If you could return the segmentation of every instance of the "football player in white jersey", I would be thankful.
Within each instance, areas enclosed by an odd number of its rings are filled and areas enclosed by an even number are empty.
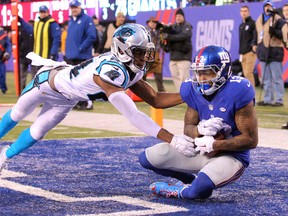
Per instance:
[[[47,132],[53,128],[64,119],[77,102],[91,99],[100,98],[108,99],[120,113],[124,115],[135,127],[149,135],[156,137],[166,142],[183,154],[189,156],[194,156],[194,145],[188,137],[174,135],[158,125],[150,118],[142,112],[138,110],[131,98],[125,94],[125,90],[129,88],[133,92],[153,107],[160,108],[166,108],[177,105],[183,102],[179,93],[158,93],[147,83],[141,79],[154,59],[154,54],[155,48],[150,36],[143,26],[138,24],[125,24],[118,28],[113,35],[113,42],[111,52],[99,56],[88,60],[74,67],[63,63],[44,59],[33,53],[28,54],[28,57],[32,59],[34,65],[43,65],[33,80],[27,86],[22,93],[17,102],[2,118],[0,125],[0,139],[8,132],[20,121],[32,112],[38,105],[43,103],[42,110],[37,118],[30,127],[22,132],[19,137],[12,145],[3,147],[0,153],[0,171],[2,170],[7,160],[27,149],[43,138]]]

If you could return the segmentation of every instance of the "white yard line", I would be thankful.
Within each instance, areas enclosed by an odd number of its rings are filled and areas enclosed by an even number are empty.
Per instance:
[[[84,216],[100,215],[111,216],[128,215],[126,216],[135,215],[151,215],[156,214],[176,212],[183,211],[188,211],[190,210],[182,207],[173,206],[164,204],[148,202],[140,199],[127,196],[95,197],[80,197],[82,198],[73,197],[41,189],[36,187],[25,185],[8,180],[4,179],[7,178],[28,176],[24,173],[20,173],[4,170],[0,177],[0,187],[6,188],[31,195],[45,198],[46,199],[55,201],[60,202],[92,202],[113,201],[118,202],[130,205],[139,206],[148,209],[144,210],[138,210],[128,211],[100,214],[87,214]]]

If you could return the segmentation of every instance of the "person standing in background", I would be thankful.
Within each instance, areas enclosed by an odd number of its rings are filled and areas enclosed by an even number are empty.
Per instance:
[[[114,33],[117,28],[125,23],[125,16],[123,12],[118,12],[116,17],[116,21],[112,23],[110,23],[106,29],[106,30],[103,35],[103,39],[101,44],[101,48],[100,49],[101,53],[109,52],[111,50],[112,38]]]
[[[283,12],[283,16],[286,22],[288,23],[288,3],[284,4],[282,11]]]
[[[10,58],[12,50],[12,45],[10,40],[4,30],[0,27],[0,87],[3,94],[7,94],[6,93],[8,89],[6,83],[6,66],[5,62]]]
[[[31,67],[31,60],[27,58],[26,57],[26,56],[28,53],[33,51],[34,40],[33,37],[33,33],[29,33],[23,30],[20,25],[19,30],[19,47],[20,51],[19,55],[20,63],[20,70],[21,76],[20,74],[21,80],[21,90],[22,90],[26,87],[26,83],[27,79],[29,64]],[[32,26],[34,26],[34,22],[33,20],[29,20],[28,23]]]
[[[65,21],[63,24],[61,36],[61,52],[63,56],[63,60],[66,61],[66,53],[65,55],[66,43],[67,33],[68,25],[68,21]]]
[[[283,106],[284,88],[284,82],[282,77],[283,71],[282,63],[284,56],[284,48],[283,41],[287,41],[287,25],[285,25],[285,21],[279,15],[274,12],[273,4],[269,1],[265,1],[263,5],[263,11],[260,15],[256,21],[257,39],[257,56],[260,62],[262,75],[262,83],[264,90],[264,96],[263,100],[257,103],[258,106],[272,106],[276,107]]]
[[[165,90],[163,84],[162,67],[163,69],[162,53],[163,51],[160,46],[160,33],[159,29],[156,28],[158,23],[159,23],[157,19],[154,17],[150,17],[150,19],[146,21],[147,25],[145,28],[150,32],[152,41],[154,43],[155,47],[155,60],[152,66],[147,73],[147,74],[152,73],[154,74],[155,81],[157,86],[158,92],[164,92]],[[145,80],[146,78],[146,74],[143,78]]]
[[[66,42],[66,46],[65,51],[66,57],[65,61],[69,64],[74,65],[80,64],[80,63],[93,57],[92,52],[93,44],[96,40],[97,29],[94,27],[93,21],[91,17],[84,13],[84,11],[81,7],[81,2],[77,0],[74,0],[69,3],[70,10],[72,14],[68,23],[68,28]],[[93,109],[93,103],[90,99],[89,101],[81,101],[73,108],[79,110],[89,110]]]
[[[284,20],[285,18],[286,25],[288,25],[288,4],[285,4],[282,9]],[[288,122],[282,126],[282,129],[288,129]],[[286,43],[286,50],[288,47],[288,43]]]
[[[33,52],[37,54],[46,59],[58,60],[58,51],[60,46],[61,40],[61,32],[60,27],[57,22],[53,19],[49,13],[49,8],[45,5],[39,6],[39,21],[34,22],[34,27],[28,23],[24,21],[21,17],[18,18],[21,25],[24,31],[25,31],[29,34],[33,34],[34,40],[34,45]],[[41,67],[36,66],[32,66],[31,69],[32,76],[34,77],[37,72]]]
[[[68,29],[66,41],[66,49],[65,51],[68,64],[76,65],[88,59],[92,58],[92,50],[93,44],[96,39],[96,30],[93,24],[92,18],[83,12],[85,11],[81,8],[81,4],[79,0],[74,0],[69,3],[71,14],[68,24]]]
[[[255,63],[257,58],[256,54],[257,42],[257,34],[255,25],[255,21],[251,18],[249,8],[247,5],[241,7],[240,11],[241,19],[242,17],[242,22],[239,27],[239,47],[240,61],[241,63],[244,76],[250,81],[251,85],[255,88],[254,69]]]
[[[93,18],[93,22],[95,27],[97,31],[97,36],[96,34],[97,39],[96,40],[93,44],[93,56],[97,56],[102,53],[101,52],[100,49],[101,49],[101,45],[103,38],[103,27],[100,23],[99,25],[99,20],[96,16],[95,14],[92,18]]]
[[[192,33],[192,28],[191,24],[185,21],[185,16],[183,11],[180,7],[176,12],[175,17],[175,24],[172,25],[172,31],[168,33],[163,33],[163,38],[168,41],[168,45],[170,54],[170,65],[169,63],[170,70],[175,87],[178,92],[180,89],[181,83],[185,81],[186,79],[190,77],[190,67],[192,55],[192,45],[191,41]]]

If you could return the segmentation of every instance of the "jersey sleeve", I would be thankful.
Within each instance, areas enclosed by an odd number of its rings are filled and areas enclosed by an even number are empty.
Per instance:
[[[102,80],[106,82],[115,86],[120,87],[125,89],[127,86],[127,85],[129,82],[130,77],[128,72],[124,66],[116,62],[115,62],[104,60],[96,69],[96,75],[99,75]]]
[[[197,108],[195,102],[194,95],[194,91],[191,81],[190,82],[188,78],[186,81],[181,84],[180,91],[180,95],[183,101],[190,107],[196,110]]]
[[[255,96],[255,91],[253,87],[250,82],[246,79],[242,78],[240,83],[235,83],[237,87],[237,91],[234,92],[238,92],[235,96],[235,98],[238,98],[235,101],[235,109],[238,110],[249,104],[250,102],[254,100]]]

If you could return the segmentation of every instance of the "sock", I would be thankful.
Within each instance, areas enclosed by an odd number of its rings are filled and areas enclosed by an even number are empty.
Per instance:
[[[192,183],[192,185],[188,187],[183,189],[181,192],[181,196],[182,198],[193,199],[205,199],[211,196],[212,194],[213,189],[215,189],[215,185],[212,181],[205,173],[201,172],[200,172],[197,177]]]
[[[145,152],[142,152],[139,157],[139,161],[142,166],[143,167],[147,169],[154,171],[154,172],[163,176],[167,176],[175,178],[181,181],[186,184],[191,184],[191,183],[195,178],[195,176],[193,174],[181,172],[170,170],[164,169],[160,169],[153,166],[148,160],[146,156]]]
[[[11,118],[11,110],[12,112],[11,108],[8,112],[6,112],[2,118],[1,122],[0,123],[0,138],[1,138],[13,128],[17,125],[18,122],[13,121]]]
[[[30,127],[22,132],[18,138],[10,147],[6,152],[6,155],[9,159],[19,154],[26,149],[30,147],[38,141],[38,140],[33,139],[33,138],[30,133]]]

